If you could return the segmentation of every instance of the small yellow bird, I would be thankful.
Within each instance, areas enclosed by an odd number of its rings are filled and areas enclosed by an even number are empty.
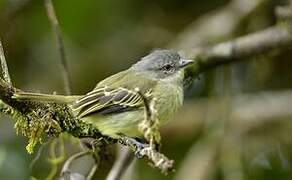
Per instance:
[[[142,135],[138,128],[139,123],[145,119],[145,105],[143,100],[137,92],[137,90],[147,98],[156,98],[155,107],[157,111],[157,116],[159,124],[163,124],[168,120],[172,118],[183,102],[183,94],[184,68],[193,63],[193,60],[187,60],[182,58],[177,52],[170,50],[157,50],[144,57],[139,61],[128,69],[120,72],[109,77],[98,83],[94,89],[85,95],[79,96],[48,95],[31,93],[15,93],[14,98],[21,100],[38,100],[63,102],[67,103],[77,117],[87,123],[94,125],[102,134],[117,139],[122,134],[129,137],[141,137]]]

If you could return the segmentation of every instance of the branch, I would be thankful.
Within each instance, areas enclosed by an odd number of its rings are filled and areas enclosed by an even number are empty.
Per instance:
[[[9,74],[8,67],[6,61],[4,52],[1,40],[0,38],[0,55],[1,65],[2,71],[2,75],[5,81],[11,86],[12,86],[12,82]]]
[[[264,30],[241,37],[209,47],[199,49],[199,48],[188,51],[182,51],[182,53],[191,58],[195,59],[197,63],[195,64],[194,69],[195,74],[206,71],[205,70],[229,63],[233,63],[240,60],[245,57],[249,57],[266,53],[270,52],[270,51],[282,48],[292,44],[292,35],[291,30],[288,25],[284,24],[274,26]]]
[[[217,157],[220,151],[220,143],[218,142],[222,141],[217,137],[210,137],[208,138],[203,138],[199,140],[190,148],[183,160],[181,164],[181,168],[179,170],[175,175],[174,179],[177,180],[194,180],[192,179],[201,180],[207,180],[212,179],[212,178],[215,173],[214,166],[216,166],[216,163]]]
[[[119,157],[114,164],[112,168],[107,176],[106,180],[117,180],[121,179],[121,178],[124,173],[128,168],[132,162],[134,158],[133,153],[127,149],[122,149]]]
[[[71,156],[69,156],[71,157],[67,159],[63,166],[60,174],[62,174],[59,176],[65,178],[68,173],[70,174],[71,170],[70,172],[70,167],[73,161],[75,161],[75,160],[87,155],[88,155],[92,152],[88,151],[81,151],[83,152],[79,152]]]
[[[71,93],[71,83],[70,85],[71,80],[70,79],[68,67],[66,55],[64,45],[61,31],[58,20],[56,16],[56,15],[52,1],[53,0],[44,0],[47,13],[47,15],[51,24],[53,31],[55,35],[57,48],[59,52],[60,56],[61,68],[63,76],[64,86],[65,93],[66,95],[70,95]]]
[[[92,141],[88,139],[85,139],[85,141],[82,141],[82,148],[84,144],[86,148],[87,149],[82,149],[84,150],[75,154],[74,154],[67,159],[62,168],[60,175],[60,177],[62,177],[66,179],[65,176],[70,176],[71,174],[70,166],[74,166],[73,164],[76,160],[88,155],[93,158],[94,162],[94,163],[90,169],[90,170],[86,176],[84,174],[84,177],[86,177],[86,180],[91,180],[95,174],[101,163],[100,160],[107,150],[107,149],[104,148],[109,144],[103,144],[105,143],[98,141],[100,140],[95,139]]]
[[[91,168],[87,176],[86,175],[86,180],[92,180],[99,166],[99,162],[96,162],[96,159],[95,162],[93,166]]]
[[[252,19],[254,15],[258,17],[258,10],[264,6],[270,5],[270,7],[273,7],[272,3],[275,1],[257,0],[250,1],[244,0],[232,0],[227,4],[203,15],[197,19],[189,25],[181,32],[178,35],[167,47],[178,49],[192,49],[197,47],[204,46],[216,43],[220,41],[228,39],[233,37],[241,26],[242,22],[248,18]]]
[[[64,161],[65,157],[65,152],[64,137],[60,137],[59,139],[55,138],[51,141],[49,149],[49,156],[48,160],[51,165],[51,169],[49,172],[49,173],[45,179],[53,179],[56,177],[58,170],[58,165],[62,163]],[[58,154],[57,152],[59,149],[59,155],[56,154]],[[59,140],[60,142],[57,141]]]
[[[173,171],[173,167],[174,161],[169,159],[163,154],[158,151],[148,144],[141,144],[137,143],[135,139],[129,138],[125,136],[122,136],[118,141],[120,144],[125,146],[131,150],[134,151],[137,158],[141,158],[146,157],[152,166],[160,170],[162,173],[167,174]]]
[[[38,143],[42,141],[44,135],[58,136],[61,132],[66,132],[78,138],[90,137],[104,141],[108,143],[116,142],[114,140],[108,137],[103,136],[96,127],[86,123],[79,119],[74,116],[71,110],[67,105],[67,104],[55,102],[37,101],[19,101],[13,98],[13,93],[21,91],[13,87],[10,87],[7,83],[0,78],[0,99],[6,104],[3,104],[0,111],[7,114],[12,116],[17,120],[15,126],[17,132],[23,135],[29,139],[29,143],[27,147],[28,152],[32,154],[34,146]]]

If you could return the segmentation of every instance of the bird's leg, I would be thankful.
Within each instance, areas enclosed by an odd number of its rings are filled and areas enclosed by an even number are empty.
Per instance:
[[[150,147],[150,143],[144,138],[134,138],[134,139],[143,144],[148,144]],[[156,141],[153,142],[154,146],[152,148],[156,150],[156,151],[160,151],[161,147],[161,143],[155,142]]]
[[[121,138],[119,140],[120,143],[131,148],[135,153],[135,156],[138,158],[143,158],[143,154],[142,156],[141,151],[149,147],[149,144],[143,142],[139,142],[137,139],[133,138],[123,135],[121,135]]]

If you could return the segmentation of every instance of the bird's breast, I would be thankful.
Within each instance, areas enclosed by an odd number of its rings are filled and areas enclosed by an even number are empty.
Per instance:
[[[156,109],[158,114],[158,118],[161,125],[165,123],[169,120],[173,118],[177,111],[182,105],[183,101],[183,87],[180,85],[176,85],[168,83],[162,83],[157,85],[156,90],[154,90],[153,95],[157,100],[155,106]]]

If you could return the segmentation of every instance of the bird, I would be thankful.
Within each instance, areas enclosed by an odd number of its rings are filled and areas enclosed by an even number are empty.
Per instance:
[[[159,124],[162,125],[169,121],[177,113],[178,109],[182,106],[184,97],[184,91],[183,87],[184,81],[184,69],[195,62],[189,59],[185,59],[177,52],[173,50],[162,49],[160,50],[155,50],[138,61],[129,68],[106,78],[98,83],[93,90],[84,95],[71,96],[59,95],[50,95],[22,92],[17,92],[12,96],[18,100],[34,100],[53,101],[66,103],[76,117],[80,119],[84,122],[92,125],[98,129],[102,135],[117,139],[122,135],[129,137],[142,137],[143,135],[138,126],[145,118],[145,104],[143,97],[151,99],[156,98],[155,107]]]

